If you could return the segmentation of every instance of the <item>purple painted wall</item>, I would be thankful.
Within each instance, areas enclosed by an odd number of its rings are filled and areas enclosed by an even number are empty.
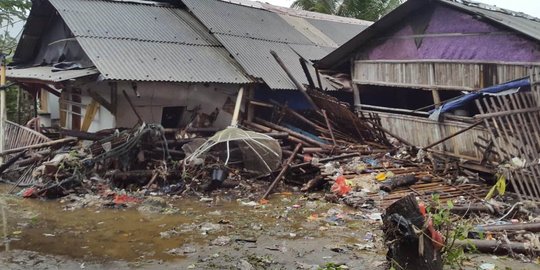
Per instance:
[[[376,40],[361,53],[358,58],[366,60],[377,60],[381,59],[394,60],[436,59],[459,60],[501,61],[510,62],[540,62],[540,45],[507,29],[499,27],[477,20],[470,15],[447,7],[438,5],[434,9],[425,34],[458,33],[496,33],[491,35],[485,35],[438,37],[424,37],[421,45],[418,49],[413,37],[403,37],[414,35],[409,19],[405,21],[403,25],[398,27],[395,31],[388,33],[388,36],[380,40]],[[409,16],[413,20],[418,20],[418,16]]]

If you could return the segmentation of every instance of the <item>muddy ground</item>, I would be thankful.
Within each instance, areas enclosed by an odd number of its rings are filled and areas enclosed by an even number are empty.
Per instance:
[[[357,211],[340,205],[327,203],[313,195],[309,198],[296,194],[286,193],[274,195],[268,204],[262,205],[247,201],[226,199],[219,196],[202,200],[171,198],[166,199],[152,198],[144,202],[134,203],[128,208],[105,208],[93,198],[75,201],[69,199],[49,201],[3,196],[0,202],[5,212],[4,219],[9,226],[1,234],[10,240],[2,245],[0,269],[244,269],[318,269],[332,263],[345,265],[350,269],[386,269],[385,254],[377,212]],[[472,255],[473,259],[469,264],[471,269],[478,269],[485,262],[496,265],[501,269],[538,269],[538,265],[497,257]]]

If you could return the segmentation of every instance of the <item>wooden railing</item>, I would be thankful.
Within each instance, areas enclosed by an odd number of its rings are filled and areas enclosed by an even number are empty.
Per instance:
[[[13,122],[6,120],[4,134],[4,151],[7,150],[22,147],[24,147],[36,144],[43,143],[51,141],[52,140],[42,134],[31,129]]]

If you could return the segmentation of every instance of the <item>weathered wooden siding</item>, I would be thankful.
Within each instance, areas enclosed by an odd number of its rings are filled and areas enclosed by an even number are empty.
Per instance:
[[[376,85],[430,89],[467,90],[476,90],[493,85],[503,83],[512,80],[529,76],[532,64],[504,63],[486,63],[460,62],[444,60],[428,61],[419,61],[367,60],[356,60],[353,72],[353,81],[358,84],[365,85]]]
[[[428,145],[449,135],[453,134],[470,125],[470,124],[453,121],[438,122],[428,119],[419,117],[388,113],[377,112],[381,119],[381,124],[392,133],[401,137],[416,146],[423,147]],[[435,150],[449,152],[468,157],[472,159],[482,159],[482,154],[473,143],[479,141],[478,136],[485,138],[490,138],[488,131],[480,127],[470,130],[432,148]]]

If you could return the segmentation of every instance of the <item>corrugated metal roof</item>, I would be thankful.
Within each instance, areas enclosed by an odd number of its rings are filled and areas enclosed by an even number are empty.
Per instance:
[[[310,23],[304,18],[298,17],[283,14],[279,16],[284,19],[288,23],[314,43],[318,45],[337,48],[339,45],[324,33]]]
[[[277,6],[266,3],[261,3],[262,7],[267,10],[281,14],[285,14],[298,17],[305,18],[335,22],[351,24],[355,24],[367,26],[371,25],[374,22],[348,17],[343,17],[339,16],[308,11],[300,9]]]
[[[194,46],[172,43],[154,43],[150,42],[116,39],[100,39],[81,37],[78,39],[81,46],[93,60],[95,65],[106,79],[117,80],[159,81],[182,82],[211,82],[234,83],[247,83],[252,81],[246,78],[241,70],[228,60],[229,54],[223,47]]]
[[[225,45],[227,49],[233,56],[244,68],[247,72],[255,77],[262,79],[271,89],[297,89],[296,87],[270,53],[271,50],[275,51],[298,81],[305,84],[308,83],[299,61],[300,56],[287,44],[253,39],[249,39],[233,36],[217,34],[217,38]],[[315,74],[313,69],[311,69],[313,78],[315,79]]]
[[[304,58],[304,59],[312,61],[314,60],[318,60],[322,58],[331,52],[335,49],[334,47],[316,46],[312,45],[296,44],[289,44],[289,45],[293,50]]]
[[[84,50],[105,78],[113,80],[161,81],[180,82],[209,82],[232,83],[247,83],[251,81],[223,47],[196,19],[184,10],[173,8],[139,4],[93,0],[50,0],[73,33]]]
[[[184,3],[204,24],[212,33],[217,33],[280,42],[307,44],[312,42],[296,30],[278,15],[270,11],[214,0],[183,0]]]
[[[203,45],[220,45],[207,31],[200,31],[205,28],[195,29],[190,21],[194,21],[189,14],[182,10],[173,8],[154,6],[139,4],[91,0],[49,0],[58,11],[74,35],[78,37],[93,37],[138,40]]]
[[[307,19],[307,21],[317,28],[322,32],[328,36],[335,42],[340,46],[358,34],[369,26],[365,24],[355,24],[343,23],[331,21],[315,19]]]
[[[498,23],[515,30],[540,42],[540,19],[530,16],[526,14],[509,10],[503,9],[497,7],[484,4],[467,1],[463,1],[459,2],[446,0],[439,0],[442,2],[457,8],[479,15],[492,21]]]
[[[7,69],[6,74],[8,79],[29,79],[45,81],[50,82],[60,82],[76,78],[99,74],[99,72],[95,69],[66,70],[64,71],[53,71],[53,68],[48,66],[43,66],[41,67],[34,67],[18,69]]]
[[[302,83],[308,83],[299,61],[299,55],[308,60],[318,60],[333,50],[330,45],[338,45],[304,18],[281,18],[288,15],[278,14],[267,10],[215,0],[182,0],[188,8],[215,36],[225,47],[244,69],[249,74],[253,77],[261,79],[272,89],[297,89],[284,71],[277,63],[270,53],[271,49],[275,51],[285,63],[296,79]],[[310,68],[313,78],[315,74],[314,69]],[[352,37],[356,32],[350,34]]]

